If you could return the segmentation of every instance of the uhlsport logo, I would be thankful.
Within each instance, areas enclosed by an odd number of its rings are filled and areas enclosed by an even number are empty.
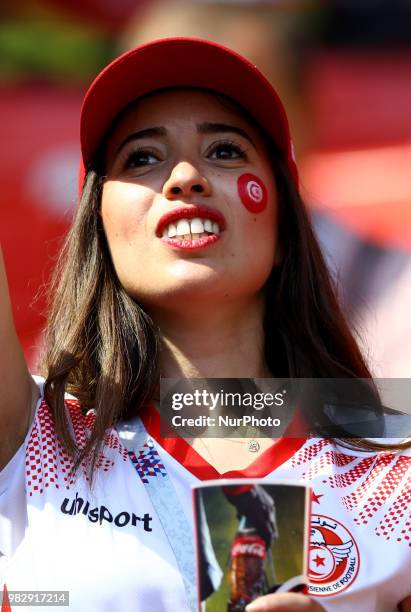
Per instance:
[[[65,498],[61,505],[61,512],[67,515],[73,516],[81,514],[87,517],[90,522],[102,525],[103,522],[112,523],[117,527],[124,527],[128,525],[135,527],[143,527],[144,531],[151,532],[152,528],[150,525],[152,518],[149,513],[145,513],[140,517],[133,512],[121,511],[117,514],[113,514],[105,505],[90,507],[90,502],[84,499],[76,492],[75,496],[72,500]]]
[[[360,560],[358,548],[352,535],[341,523],[329,517],[318,515],[312,515],[311,526],[309,556],[309,593],[318,596],[327,596],[336,594],[347,588],[356,578],[359,570]]]

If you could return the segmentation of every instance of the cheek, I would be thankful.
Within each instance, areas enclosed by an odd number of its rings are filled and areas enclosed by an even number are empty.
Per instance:
[[[136,192],[135,186],[131,184],[121,183],[117,183],[113,181],[105,184],[103,188],[101,210],[102,219],[105,232],[109,243],[118,240],[125,240],[129,243],[138,230],[144,227],[144,217],[146,213],[146,205],[144,193]]]
[[[249,173],[245,173],[238,178],[237,185],[238,194],[241,202],[246,209],[252,214],[261,213],[266,209],[268,201],[268,192],[265,183],[257,176]]]

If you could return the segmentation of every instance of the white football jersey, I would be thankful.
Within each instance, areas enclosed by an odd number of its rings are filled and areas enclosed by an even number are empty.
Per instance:
[[[316,597],[325,610],[334,612],[395,612],[398,602],[411,595],[411,451],[369,453],[338,447],[328,439],[282,439],[263,453],[245,470],[220,474],[181,438],[162,439],[160,435],[160,416],[153,406],[146,408],[141,416],[145,429],[145,439],[136,453],[127,453],[115,428],[107,433],[104,448],[96,467],[95,480],[91,489],[86,465],[74,477],[71,473],[72,461],[57,440],[50,410],[43,400],[39,400],[33,422],[23,445],[0,474],[0,591],[6,584],[8,591],[69,591],[69,611],[189,612],[186,593],[177,561],[178,552],[171,548],[148,492],[149,479],[161,478],[166,473],[174,488],[180,507],[192,527],[191,486],[200,480],[224,478],[260,478],[265,481],[291,479],[308,481],[312,488],[311,536],[309,558],[310,594]],[[68,399],[66,403],[72,429],[78,444],[83,445],[93,423],[93,413],[84,416],[76,399]],[[60,605],[48,609],[65,610]]]

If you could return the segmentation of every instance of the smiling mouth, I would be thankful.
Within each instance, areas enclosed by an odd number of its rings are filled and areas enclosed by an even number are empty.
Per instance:
[[[176,238],[182,240],[198,241],[199,239],[211,236],[217,236],[221,233],[221,229],[218,223],[209,219],[203,219],[196,217],[192,219],[184,218],[180,219],[174,223],[172,222],[165,226],[162,233],[162,238]]]
[[[221,229],[218,223],[209,219],[203,219],[196,217],[192,219],[183,218],[174,223],[170,223],[164,227],[162,235],[162,240],[171,246],[186,250],[192,250],[207,247],[219,240]]]
[[[174,247],[186,249],[193,249],[202,248],[210,245],[220,239],[222,233],[225,229],[225,220],[223,215],[218,211],[201,205],[199,206],[180,207],[167,213],[161,218],[157,228],[156,234],[164,242]]]

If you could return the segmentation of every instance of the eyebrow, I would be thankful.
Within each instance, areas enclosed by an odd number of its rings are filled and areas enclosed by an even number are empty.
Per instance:
[[[253,141],[249,134],[242,128],[228,124],[222,123],[204,122],[196,125],[198,133],[203,134],[228,133],[235,133],[245,138],[254,146],[255,146]],[[131,141],[152,137],[167,137],[167,130],[163,127],[151,127],[129,134],[127,137],[119,146],[114,155],[118,155],[121,150]]]
[[[115,153],[116,156],[129,142],[136,140],[140,140],[149,137],[164,137],[168,134],[164,127],[151,127],[136,132],[130,133],[125,140],[120,143]]]
[[[228,124],[222,123],[215,123],[205,122],[197,125],[197,129],[200,134],[212,134],[224,132],[229,132],[237,134],[243,137],[249,141],[253,146],[255,146],[253,141],[250,135],[243,129],[239,127]]]

